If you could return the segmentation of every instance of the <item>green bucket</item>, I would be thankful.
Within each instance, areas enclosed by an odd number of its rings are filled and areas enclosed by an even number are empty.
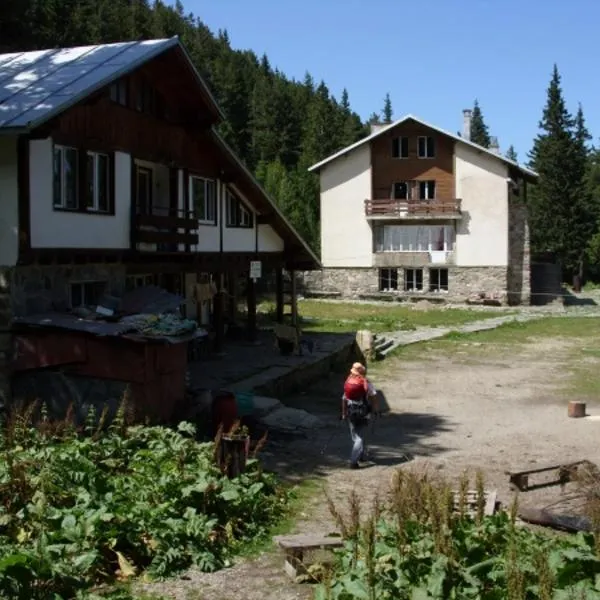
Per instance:
[[[243,416],[251,415],[254,410],[254,394],[245,392],[236,392],[235,396],[236,400],[238,415]]]

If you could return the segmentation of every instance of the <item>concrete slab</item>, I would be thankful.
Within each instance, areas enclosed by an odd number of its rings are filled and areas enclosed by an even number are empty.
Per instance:
[[[259,420],[269,429],[276,430],[280,432],[291,433],[295,432],[300,433],[304,431],[313,431],[324,426],[324,423],[317,417],[303,410],[282,406],[282,408],[276,410]]]
[[[263,396],[254,396],[253,400],[254,410],[254,414],[259,418],[261,418],[276,410],[281,408],[283,406],[281,402],[277,399]]]

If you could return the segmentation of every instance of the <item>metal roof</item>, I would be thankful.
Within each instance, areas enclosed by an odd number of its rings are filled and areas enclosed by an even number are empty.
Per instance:
[[[0,132],[33,128],[62,112],[84,98],[165,51],[178,45],[193,68],[189,56],[177,37],[172,38],[86,46],[63,49],[53,49],[0,55]],[[205,83],[194,67],[194,73],[218,112],[222,114]]]
[[[317,171],[334,160],[345,155],[366,143],[367,143],[408,120],[412,120],[443,135],[447,136],[458,142],[462,143],[478,151],[489,155],[499,160],[504,163],[516,168],[524,174],[535,179],[539,177],[537,173],[523,166],[518,163],[468,140],[444,130],[409,114],[388,125],[381,127],[366,137],[348,146],[317,163],[307,169],[312,172]]]

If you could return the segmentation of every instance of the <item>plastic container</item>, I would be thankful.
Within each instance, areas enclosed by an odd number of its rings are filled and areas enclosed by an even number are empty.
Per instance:
[[[251,415],[254,411],[254,396],[252,393],[244,392],[237,392],[235,396],[237,407],[237,411],[239,416],[246,416]]]
[[[223,434],[229,433],[238,418],[238,412],[235,394],[229,391],[221,390],[215,394],[212,405],[212,416],[213,434],[215,436],[221,424],[223,427]]]

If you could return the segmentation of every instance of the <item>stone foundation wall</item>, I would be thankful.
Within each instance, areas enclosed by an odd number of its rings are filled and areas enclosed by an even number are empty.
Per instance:
[[[475,296],[484,296],[489,299],[493,298],[504,304],[508,302],[507,291],[507,267],[460,267],[452,265],[443,266],[433,265],[423,268],[423,292],[404,292],[404,267],[398,266],[398,292],[379,292],[379,268],[326,268],[322,270],[304,273],[304,287],[306,291],[319,292],[338,292],[342,298],[355,299],[365,295],[396,296],[400,298],[404,296],[417,297],[421,295],[425,298],[437,297],[452,302],[465,302]],[[448,292],[429,292],[430,270],[436,268],[448,268]]]
[[[517,199],[511,197],[509,205],[509,264],[507,272],[507,291],[509,304],[529,304],[531,300],[531,271],[528,215],[526,206],[519,203]]]
[[[61,312],[67,310],[69,305],[69,282],[102,281],[107,283],[107,293],[116,296],[122,296],[125,290],[126,268],[124,264],[85,264],[87,265],[51,266],[26,266],[14,268],[12,292],[10,296],[12,301],[12,309],[15,316],[24,316],[51,311],[57,311]]]

